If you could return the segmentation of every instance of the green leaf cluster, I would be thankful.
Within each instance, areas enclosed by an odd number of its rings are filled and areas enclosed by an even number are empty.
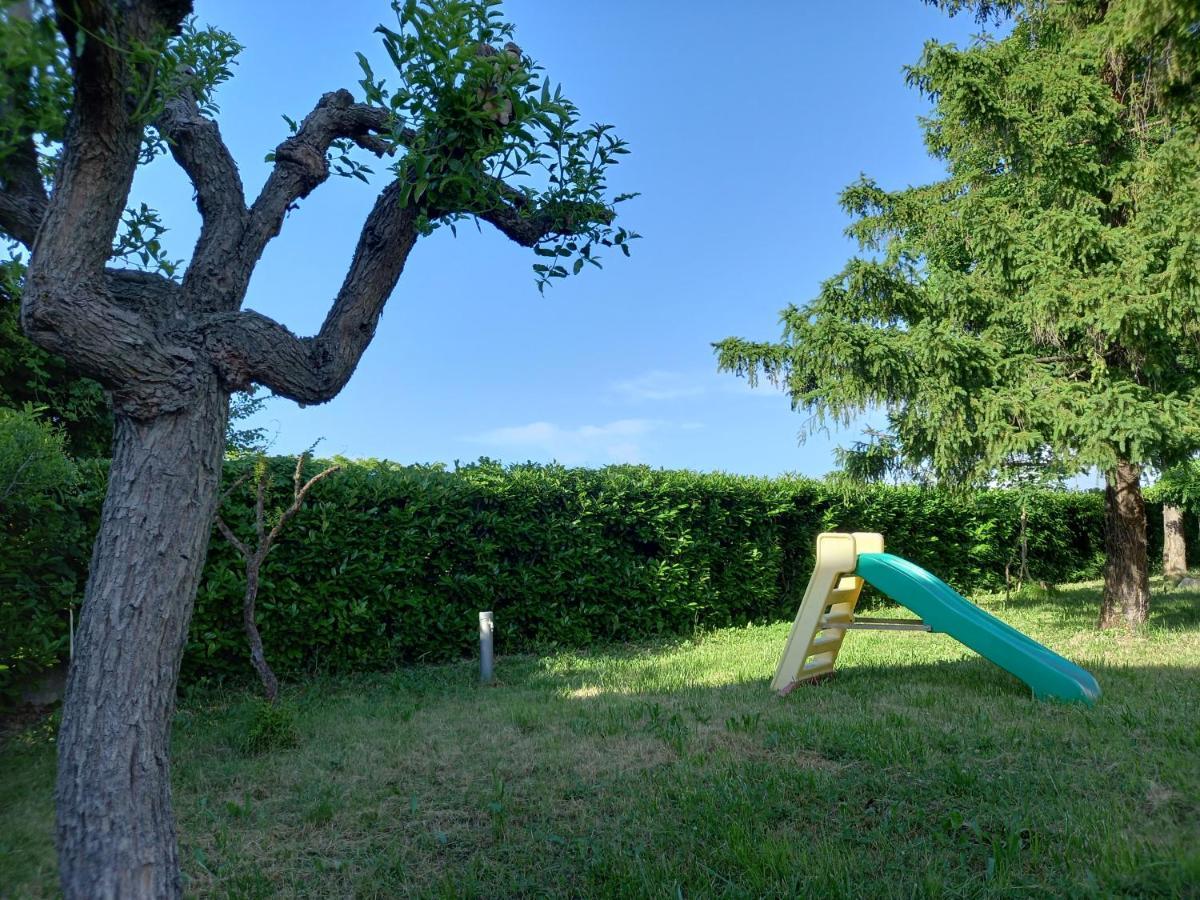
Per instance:
[[[1200,508],[1200,459],[1193,458],[1164,471],[1157,482],[1145,492],[1147,497],[1160,502],[1180,506],[1192,512]]]
[[[5,113],[0,118],[0,166],[30,138],[34,138],[43,150],[41,168],[48,177],[52,172],[54,155],[63,138],[72,94],[72,78],[66,50],[46,4],[36,3],[38,13],[29,23],[5,8],[11,4],[0,2],[0,109]]]
[[[231,396],[226,431],[226,454],[233,456],[245,456],[263,454],[271,442],[266,427],[246,425],[245,420],[261,412],[270,397],[266,391],[256,386],[250,391],[235,393]]]
[[[405,151],[391,169],[402,184],[401,202],[423,204],[427,231],[506,205],[515,205],[523,216],[552,222],[554,226],[534,250],[549,260],[533,266],[541,290],[552,280],[579,273],[586,265],[601,267],[604,248],[619,248],[626,256],[637,234],[614,226],[612,205],[631,198],[626,194],[607,200],[607,172],[629,149],[608,124],[583,125],[577,107],[541,74],[541,67],[513,42],[514,27],[503,18],[499,0],[395,0],[396,25],[377,28],[398,80],[394,87],[376,73],[363,53],[358,56],[366,102],[388,107],[393,115],[393,141]],[[344,145],[333,162],[339,174],[362,178],[371,171],[351,160]]]
[[[169,278],[175,278],[182,265],[182,260],[169,259],[160,239],[168,230],[162,222],[159,213],[142,202],[137,208],[126,209],[112,252],[112,259],[124,263],[126,267],[161,274]]]
[[[923,122],[928,150],[946,163],[947,177],[933,184],[889,191],[865,176],[842,193],[860,251],[808,304],[783,311],[784,335],[779,343],[729,339],[717,344],[721,368],[755,378],[763,374],[786,389],[795,405],[823,423],[847,423],[863,411],[883,408],[908,465],[927,465],[943,481],[986,482],[1010,460],[1050,452],[1066,472],[1112,468],[1120,460],[1165,467],[1200,445],[1200,132],[1159,89],[1163,72],[1176,71],[1195,51],[1197,28],[1176,29],[1174,45],[1128,31],[1122,3],[1022,4],[1007,38],[983,37],[970,47],[930,43],[908,80],[934,101],[934,113]]]
[[[0,409],[0,507],[7,511],[39,509],[48,499],[69,491],[74,485],[76,475],[74,465],[65,452],[63,434],[39,417],[40,410],[27,404],[22,410]]]

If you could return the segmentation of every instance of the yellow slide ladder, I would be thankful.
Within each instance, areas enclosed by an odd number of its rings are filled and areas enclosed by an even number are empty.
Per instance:
[[[784,695],[800,682],[822,676],[832,672],[846,632],[854,624],[854,611],[864,583],[862,579],[852,574],[856,568],[858,553],[882,553],[884,548],[883,536],[877,533],[822,533],[817,538],[815,566],[772,683],[772,689]]]

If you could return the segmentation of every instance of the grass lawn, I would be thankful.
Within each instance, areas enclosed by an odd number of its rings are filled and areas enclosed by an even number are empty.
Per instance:
[[[1139,635],[1092,632],[1099,587],[1081,584],[1041,600],[979,598],[990,610],[1094,672],[1105,695],[1094,709],[1034,702],[1025,686],[944,635],[852,632],[834,678],[779,699],[766,688],[789,625],[731,629],[653,646],[500,658],[497,687],[477,687],[472,663],[292,685],[283,700],[296,714],[299,744],[252,756],[241,748],[256,706],[249,692],[183,699],[174,729],[175,797],[189,895],[226,897],[577,896],[1200,896],[1200,594],[1154,590],[1152,623]],[[11,739],[0,750],[0,897],[51,896],[56,892],[52,840],[53,745],[45,725]]]

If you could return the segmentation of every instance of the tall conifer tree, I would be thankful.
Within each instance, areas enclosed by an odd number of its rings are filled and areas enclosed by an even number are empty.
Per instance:
[[[1140,488],[1143,466],[1168,466],[1200,443],[1200,143],[1195,112],[1200,4],[1167,0],[1079,0],[1050,4],[939,2],[947,10],[1013,17],[1004,39],[982,37],[968,48],[932,42],[907,78],[935,104],[923,125],[929,151],[946,164],[947,176],[938,183],[889,191],[865,176],[841,195],[861,250],[807,305],[785,309],[782,341],[767,343],[731,338],[717,344],[720,367],[755,379],[762,373],[787,389],[795,407],[843,424],[862,411],[884,407],[903,455],[911,464],[928,464],[942,481],[981,482],[1012,456],[1050,451],[1077,471],[1097,466],[1107,478],[1107,561],[1100,625],[1137,624],[1146,619],[1149,599],[1145,511]]]

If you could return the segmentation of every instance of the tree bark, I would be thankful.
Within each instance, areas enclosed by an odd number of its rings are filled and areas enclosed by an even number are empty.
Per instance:
[[[1123,626],[1131,628],[1146,623],[1150,599],[1146,512],[1140,484],[1140,467],[1122,459],[1113,470],[1106,474],[1105,531],[1106,559],[1103,596],[1099,622],[1099,628]]]
[[[118,414],[108,489],[90,571],[68,683],[58,744],[57,831],[63,892],[67,898],[171,898],[182,894],[171,806],[169,736],[179,670],[195,596],[206,555],[219,488],[228,395],[212,377],[207,390],[197,390],[194,405],[145,422]]]
[[[1164,542],[1163,547],[1163,573],[1165,578],[1178,581],[1187,574],[1186,543],[1183,525],[1183,511],[1181,507],[1164,503],[1163,510]]]

